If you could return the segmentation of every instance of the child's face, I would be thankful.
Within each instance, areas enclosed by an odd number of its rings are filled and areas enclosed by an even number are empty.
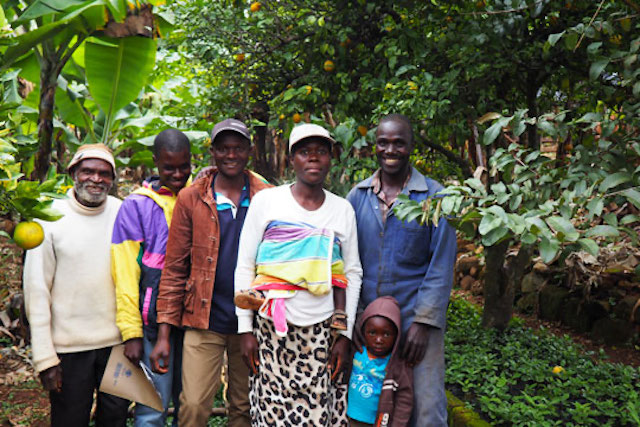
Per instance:
[[[387,318],[379,316],[374,316],[367,320],[363,328],[365,343],[367,349],[370,354],[376,357],[384,357],[390,353],[394,345],[397,333],[395,325]]]

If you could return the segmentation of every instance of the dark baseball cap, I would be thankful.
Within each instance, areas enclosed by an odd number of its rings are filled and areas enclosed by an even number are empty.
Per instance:
[[[212,146],[215,142],[215,139],[221,132],[226,131],[231,131],[235,132],[239,134],[250,141],[251,140],[249,131],[246,125],[242,122],[238,120],[234,119],[225,119],[225,120],[218,122],[214,127],[211,134],[211,140]]]

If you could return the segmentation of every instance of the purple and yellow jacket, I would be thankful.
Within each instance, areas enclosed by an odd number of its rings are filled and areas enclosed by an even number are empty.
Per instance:
[[[116,322],[124,341],[134,338],[142,338],[143,334],[151,340],[157,339],[156,304],[160,279],[164,263],[170,223],[177,196],[165,187],[161,187],[157,177],[152,177],[124,200],[115,221],[112,238],[111,253],[111,269],[116,291]]]

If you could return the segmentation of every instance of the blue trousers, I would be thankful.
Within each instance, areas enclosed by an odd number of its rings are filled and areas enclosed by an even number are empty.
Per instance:
[[[171,350],[168,369],[168,372],[164,374],[153,373],[153,381],[156,388],[161,396],[165,411],[161,412],[136,402],[135,415],[135,427],[153,426],[164,427],[166,422],[167,412],[170,402],[173,401],[175,410],[172,425],[177,426],[179,403],[179,395],[182,389],[181,370],[183,331],[172,327],[170,338],[170,342]],[[143,336],[143,355],[142,362],[150,368],[150,361],[149,357],[155,345],[155,341],[151,341],[147,336]]]
[[[444,376],[445,372],[444,349],[444,329],[432,328],[429,333],[427,352],[422,361],[414,367],[414,405],[412,417],[410,424],[413,427],[447,427],[447,400],[445,392]]]

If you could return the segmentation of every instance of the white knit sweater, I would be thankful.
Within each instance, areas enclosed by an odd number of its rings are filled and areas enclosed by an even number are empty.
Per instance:
[[[341,333],[347,337],[351,338],[361,286],[362,272],[359,256],[355,214],[349,202],[325,190],[325,199],[321,207],[313,211],[307,210],[298,204],[291,192],[291,185],[284,185],[268,189],[258,192],[251,201],[240,237],[237,265],[235,273],[235,291],[248,289],[255,278],[255,263],[258,246],[262,240],[267,224],[274,220],[293,222],[303,222],[319,228],[332,229],[341,242],[345,273],[348,284],[346,292],[346,310],[348,317],[348,330]],[[325,320],[331,316],[334,309],[332,289],[327,295],[316,296],[309,292],[300,291],[292,298],[288,299],[285,306],[287,321],[295,326],[308,326]],[[239,333],[250,332],[252,328],[253,311],[236,308]]]
[[[121,201],[110,196],[104,204],[96,208],[89,208],[78,203],[71,189],[68,198],[54,201],[53,207],[65,215],[57,222],[41,222],[45,233],[44,242],[38,247],[27,252],[24,268],[24,292],[27,317],[30,322],[33,360],[38,373],[60,363],[57,353],[67,353],[84,351],[112,346],[121,342],[120,333],[115,322],[116,307],[115,300],[115,290],[110,271],[110,247],[113,226]]]

